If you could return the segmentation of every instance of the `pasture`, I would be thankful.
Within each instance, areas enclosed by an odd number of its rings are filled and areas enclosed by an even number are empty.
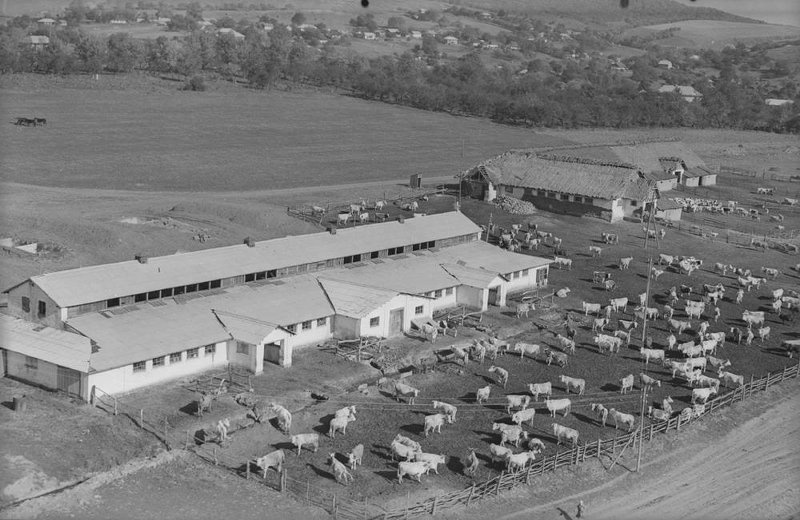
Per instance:
[[[425,177],[453,175],[478,161],[509,149],[564,144],[568,141],[531,130],[491,124],[486,121],[369,102],[348,97],[301,90],[289,92],[261,92],[238,88],[235,96],[224,92],[179,92],[175,83],[153,80],[130,90],[93,88],[89,79],[75,78],[76,88],[46,88],[31,90],[6,83],[0,92],[3,98],[0,115],[0,138],[4,144],[0,180],[61,187],[112,188],[139,190],[204,191],[259,190],[399,179],[417,172]],[[47,117],[47,127],[18,127],[12,124],[15,117]],[[114,77],[100,76],[99,82],[116,82]],[[83,85],[94,90],[89,96]]]
[[[761,41],[797,38],[800,34],[800,28],[787,25],[764,24],[735,22],[716,20],[687,20],[678,22],[639,27],[626,31],[625,35],[640,35],[645,36],[652,33],[673,28],[681,29],[674,37],[658,40],[658,45],[667,46],[698,48],[712,48],[719,49],[739,41],[751,44]]]

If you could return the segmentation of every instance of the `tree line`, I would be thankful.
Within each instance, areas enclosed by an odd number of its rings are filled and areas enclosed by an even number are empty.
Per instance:
[[[515,71],[509,66],[487,66],[479,51],[454,59],[444,56],[435,41],[429,38],[404,54],[370,59],[342,51],[347,42],[328,42],[316,49],[278,24],[268,33],[254,27],[242,29],[246,38],[238,40],[231,35],[196,30],[181,38],[134,39],[124,32],[104,37],[88,34],[73,26],[48,32],[50,43],[41,47],[26,43],[27,30],[9,24],[0,29],[0,73],[29,72],[50,74],[150,72],[180,74],[187,78],[186,89],[197,90],[202,76],[212,74],[231,79],[245,79],[253,88],[269,88],[277,84],[303,84],[332,87],[350,95],[427,110],[486,117],[501,123],[537,127],[712,127],[798,133],[800,129],[799,102],[778,107],[767,106],[756,79],[742,71],[748,61],[734,49],[720,58],[724,73],[713,82],[695,82],[703,97],[689,104],[678,94],[657,94],[648,86],[654,57],[631,60],[633,75],[623,76],[613,71],[605,59],[536,59],[528,62],[525,71]],[[797,99],[798,89],[791,84],[785,94]]]

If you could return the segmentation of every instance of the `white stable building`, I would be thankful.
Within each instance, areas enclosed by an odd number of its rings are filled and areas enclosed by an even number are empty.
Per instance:
[[[507,295],[546,285],[550,260],[509,252],[480,241],[480,228],[457,211],[327,232],[292,237],[136,261],[81,268],[33,277],[8,290],[9,310],[17,316],[3,316],[0,347],[6,355],[5,374],[49,387],[66,390],[87,400],[94,385],[112,395],[231,363],[261,374],[265,362],[291,367],[294,351],[315,346],[331,338],[350,339],[362,336],[393,337],[408,333],[414,320],[431,318],[436,311],[460,305],[479,310],[505,305]],[[41,348],[45,337],[50,348]]]

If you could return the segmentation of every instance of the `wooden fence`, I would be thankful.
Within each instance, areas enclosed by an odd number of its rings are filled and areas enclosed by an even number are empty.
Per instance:
[[[529,485],[532,478],[558,468],[577,464],[593,457],[599,458],[604,455],[616,457],[618,450],[629,444],[652,439],[655,433],[663,433],[673,430],[678,431],[687,424],[696,420],[706,414],[750,397],[754,392],[767,390],[771,386],[786,379],[798,377],[800,365],[796,364],[781,371],[755,380],[751,376],[751,381],[711,400],[706,403],[704,412],[695,417],[684,419],[679,415],[667,421],[651,422],[632,432],[609,439],[580,444],[567,451],[561,451],[537,461],[524,470],[510,473],[503,473],[485,482],[473,484],[470,488],[448,494],[436,496],[406,507],[384,512],[382,518],[386,520],[405,519],[422,516],[432,515],[447,509],[460,506],[468,506],[483,499],[497,496],[504,491],[523,485]]]

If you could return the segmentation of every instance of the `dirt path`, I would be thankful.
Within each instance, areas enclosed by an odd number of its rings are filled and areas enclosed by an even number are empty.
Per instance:
[[[582,518],[623,520],[656,519],[743,519],[794,518],[800,511],[800,456],[796,448],[796,439],[800,437],[800,381],[788,382],[693,425],[678,435],[671,433],[645,445],[644,461],[639,475],[628,470],[636,467],[635,453],[626,456],[609,474],[604,468],[609,466],[609,460],[588,462],[584,467],[561,470],[539,481],[476,508],[453,511],[447,518],[472,519],[492,517],[498,520],[536,519],[541,520],[574,519],[578,501],[583,500],[587,507]],[[564,497],[565,486],[574,492]]]

